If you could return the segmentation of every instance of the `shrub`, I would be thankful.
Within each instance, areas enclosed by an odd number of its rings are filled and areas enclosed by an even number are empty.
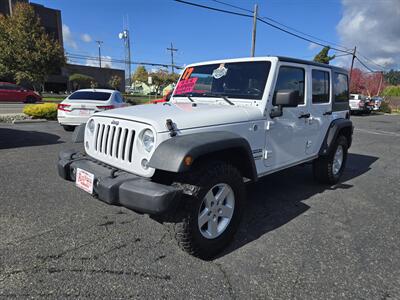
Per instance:
[[[392,111],[391,107],[390,107],[388,103],[389,102],[383,101],[380,106],[379,110],[382,112],[387,113],[391,113]]]
[[[34,118],[42,118],[50,120],[56,120],[57,116],[57,104],[53,103],[45,103],[41,104],[34,104],[26,105],[23,110],[23,112],[27,115],[31,116]]]

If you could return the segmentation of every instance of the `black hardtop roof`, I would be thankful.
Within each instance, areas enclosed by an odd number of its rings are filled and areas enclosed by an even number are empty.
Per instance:
[[[277,56],[279,60],[279,61],[295,63],[310,65],[326,68],[328,68],[338,72],[348,74],[348,70],[338,67],[327,64],[318,63],[313,61],[304,60],[295,58],[279,56]]]

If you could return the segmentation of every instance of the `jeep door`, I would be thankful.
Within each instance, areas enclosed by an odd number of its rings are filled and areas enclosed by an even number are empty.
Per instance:
[[[280,63],[277,67],[274,92],[271,96],[266,107],[268,116],[270,116],[271,109],[275,107],[275,95],[278,90],[291,90],[298,91],[299,95],[298,107],[282,107],[282,116],[271,118],[267,121],[266,132],[266,146],[264,152],[264,163],[269,170],[287,166],[303,160],[307,157],[305,149],[309,134],[308,117],[310,116],[306,100],[309,92],[307,84],[308,80],[306,75],[307,67],[301,64],[289,63]]]
[[[310,78],[308,82],[310,91],[308,99],[308,110],[310,113],[310,117],[308,120],[309,133],[306,145],[306,154],[316,154],[319,150],[326,133],[331,122],[332,114],[332,90],[333,90],[331,70],[327,68],[325,68],[310,66],[310,71],[308,74]]]

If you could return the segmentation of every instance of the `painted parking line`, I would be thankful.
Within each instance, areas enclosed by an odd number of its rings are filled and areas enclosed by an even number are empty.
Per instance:
[[[376,130],[369,130],[356,128],[353,130],[360,132],[372,134],[377,135],[382,135],[394,137],[400,137],[400,134],[398,133],[386,131]]]

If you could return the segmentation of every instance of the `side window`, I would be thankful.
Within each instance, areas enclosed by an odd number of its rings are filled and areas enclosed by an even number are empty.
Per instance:
[[[329,72],[318,70],[312,70],[312,103],[329,103],[330,87]]]
[[[348,76],[344,74],[340,73],[334,73],[333,78],[334,88],[334,96],[335,102],[347,102],[349,99],[348,78]]]
[[[305,103],[304,97],[305,98],[304,88],[305,84],[305,70],[302,68],[286,66],[282,66],[279,70],[277,81],[275,87],[275,93],[279,90],[294,90],[299,92],[299,96],[300,98],[298,102],[300,105]],[[273,101],[273,105],[275,105],[275,95]]]

